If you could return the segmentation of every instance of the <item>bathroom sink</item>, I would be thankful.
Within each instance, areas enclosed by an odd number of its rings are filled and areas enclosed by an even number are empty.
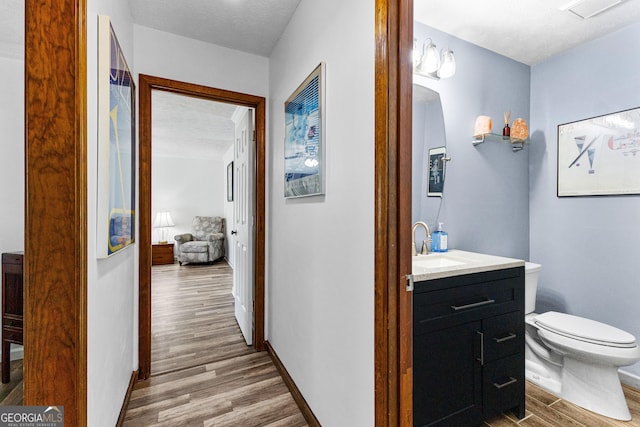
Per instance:
[[[449,255],[445,253],[433,253],[428,255],[418,256],[415,259],[413,265],[419,267],[427,269],[460,266],[467,263],[459,258],[454,258]]]
[[[498,269],[510,268],[524,265],[524,261],[484,254],[458,250],[453,250],[442,253],[431,253],[424,255],[412,256],[412,271],[415,281],[429,280]]]

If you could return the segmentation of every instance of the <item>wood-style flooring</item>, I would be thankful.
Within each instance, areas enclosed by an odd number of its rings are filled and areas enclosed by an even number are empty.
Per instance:
[[[23,397],[23,360],[11,361],[10,378],[10,382],[4,384],[0,383],[0,405],[5,406],[13,406],[22,405]]]
[[[153,266],[152,271],[152,352],[151,379],[135,384],[125,417],[125,426],[304,426],[308,425],[267,352],[257,353],[245,343],[234,316],[231,269],[223,260],[210,265],[179,265]]]
[[[518,420],[513,414],[504,414],[486,422],[484,426],[499,427],[509,426],[548,427],[581,426],[590,427],[640,427],[640,391],[623,385],[623,389],[633,420],[626,422],[620,421],[605,417],[599,415],[572,404],[551,394],[527,381],[526,385],[525,418]]]
[[[267,353],[257,353],[245,344],[234,318],[231,291],[231,270],[225,262],[219,262],[210,266],[183,266],[173,265],[153,267],[152,377],[148,381],[136,383],[125,418],[124,426],[306,426],[305,421]],[[526,383],[526,417],[518,421],[513,414],[505,414],[487,421],[483,426],[498,427],[512,426],[545,427],[581,426],[590,427],[640,427],[640,391],[623,386],[633,420],[626,423],[603,417],[562,400],[532,384]],[[0,405],[16,405],[22,403],[22,361],[13,361],[12,366],[11,383],[0,385]]]

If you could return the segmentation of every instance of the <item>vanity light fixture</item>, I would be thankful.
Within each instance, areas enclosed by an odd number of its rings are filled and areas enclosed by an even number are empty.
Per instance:
[[[448,48],[443,50],[439,54],[436,46],[429,37],[423,44],[421,53],[417,49],[417,42],[414,38],[414,48],[413,55],[414,73],[435,79],[446,78],[452,77],[455,73],[456,69],[455,58],[452,50]]]

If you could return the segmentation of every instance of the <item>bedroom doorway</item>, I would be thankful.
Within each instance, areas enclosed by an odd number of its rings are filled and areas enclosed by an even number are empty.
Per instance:
[[[140,200],[139,204],[140,234],[139,321],[139,379],[147,379],[151,373],[151,244],[152,240],[151,211],[151,101],[152,93],[162,92],[188,96],[205,100],[248,107],[255,112],[255,176],[252,201],[255,206],[255,224],[253,236],[255,243],[253,252],[254,258],[254,278],[251,285],[255,296],[255,303],[253,329],[253,347],[259,351],[264,350],[264,238],[265,162],[265,99],[261,97],[228,91],[140,74],[139,80],[140,130]],[[232,229],[232,224],[227,224],[227,237]]]

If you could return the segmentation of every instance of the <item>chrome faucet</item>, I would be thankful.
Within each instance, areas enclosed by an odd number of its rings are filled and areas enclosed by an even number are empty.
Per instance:
[[[425,222],[419,221],[412,226],[412,256],[417,256],[417,253],[415,241],[415,233],[418,226],[420,225],[424,227],[427,237],[427,239],[423,241],[422,249],[421,250],[421,254],[429,254],[429,249],[427,241],[431,240],[431,234],[430,230],[428,226]]]

